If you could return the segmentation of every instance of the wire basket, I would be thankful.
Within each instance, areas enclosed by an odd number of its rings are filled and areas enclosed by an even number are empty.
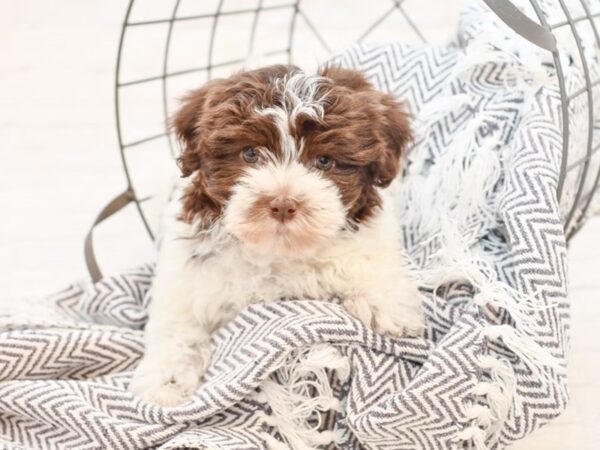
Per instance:
[[[157,178],[167,165],[174,166],[175,143],[166,126],[167,119],[177,106],[177,101],[183,93],[214,77],[226,76],[238,68],[273,63],[292,63],[307,68],[326,58],[331,51],[357,41],[391,41],[436,42],[448,37],[452,31],[448,26],[448,11],[458,11],[459,0],[431,2],[431,8],[425,8],[423,0],[347,0],[343,11],[324,0],[160,0],[131,0],[126,13],[120,39],[116,69],[115,106],[119,147],[127,180],[127,199],[134,202],[150,237],[154,236],[155,226],[148,217],[147,204],[153,193]],[[581,33],[592,33],[599,49],[600,45],[600,2],[593,0],[529,0],[530,10],[521,12],[507,0],[485,0],[486,4],[508,25],[524,38],[551,53],[562,100],[562,148],[561,174],[557,194],[560,200],[565,229],[568,239],[580,228],[588,214],[600,177],[600,123],[594,114],[593,88],[600,86],[600,80],[591,73],[588,62],[590,52],[582,44]],[[584,76],[580,86],[566,86],[564,70],[573,65],[581,68]],[[587,108],[587,124],[572,124],[569,120],[569,108]],[[547,13],[550,2],[558,5],[559,15]],[[586,141],[572,140],[574,125]],[[561,54],[565,47],[572,50],[568,55]]]
[[[460,0],[445,0],[442,8],[439,0],[344,0],[344,10],[334,7],[341,3],[319,0],[130,0],[120,38],[116,71],[115,102],[119,147],[127,180],[127,189],[104,209],[97,218],[96,224],[129,203],[134,203],[151,239],[155,235],[157,224],[153,222],[152,200],[158,177],[164,176],[166,167],[176,168],[177,145],[167,126],[168,119],[178,107],[179,97],[213,77],[227,76],[236,69],[274,63],[292,63],[309,70],[337,49],[362,41],[436,43],[456,34],[448,11],[458,12]],[[600,177],[600,106],[596,100],[600,97],[600,2],[596,0],[518,0],[523,10],[517,8],[508,0],[484,0],[488,7],[518,36],[542,50],[547,71],[560,96],[560,103],[554,90],[550,106],[537,108],[555,118],[560,113],[561,129],[548,132],[531,148],[544,149],[543,139],[553,139],[549,146],[562,152],[552,152],[545,158],[540,177],[549,176],[551,189],[556,185],[562,222],[567,240],[577,232],[591,212]],[[546,307],[550,300],[561,299],[560,308],[567,307],[564,255],[560,223],[554,214],[526,215],[531,222],[550,226],[534,227],[524,255],[528,265],[522,269],[528,274],[537,272],[539,276],[525,281],[524,293],[541,288]],[[529,397],[532,415],[549,420],[565,405],[566,381],[556,378],[540,380],[540,390],[522,389]],[[547,316],[536,329],[545,348],[556,348],[562,360],[565,350],[568,313],[563,309],[559,313],[544,307],[538,312]],[[91,231],[86,240],[86,257],[93,279],[98,280],[101,275],[93,257]],[[544,209],[546,200],[553,209],[556,200],[544,192],[539,203],[521,203],[517,213],[525,208]],[[531,382],[530,372],[519,366],[514,373],[522,387]],[[554,390],[547,409],[535,406],[545,388]],[[534,419],[531,424],[520,423],[510,441],[540,425]],[[478,422],[462,431],[482,434]],[[488,352],[503,353],[505,348],[486,344]],[[474,435],[462,434],[461,440],[468,444],[476,441]],[[522,223],[507,215],[512,224],[513,231]],[[540,166],[540,159],[529,158],[527,164]],[[521,164],[519,174],[530,168]],[[532,259],[541,262],[531,268]],[[525,136],[532,129],[523,127]],[[557,249],[552,248],[558,235]]]

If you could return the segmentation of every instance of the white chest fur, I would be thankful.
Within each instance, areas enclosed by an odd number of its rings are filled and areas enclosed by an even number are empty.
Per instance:
[[[231,318],[233,314],[251,303],[276,301],[285,298],[305,298],[326,300],[334,296],[357,296],[367,290],[376,291],[387,290],[389,282],[405,269],[395,221],[389,209],[383,209],[370,221],[355,231],[345,231],[311,254],[300,257],[268,255],[250,248],[225,232],[218,226],[193,238],[191,226],[180,222],[171,224],[162,244],[158,266],[158,275],[154,286],[155,298],[166,294],[171,297],[170,304],[179,303],[179,299],[173,298],[173,291],[186,290],[180,294],[188,299],[185,303],[192,307],[197,320],[212,328]]]
[[[299,256],[279,256],[257,252],[218,226],[197,235],[189,224],[172,219],[166,226],[160,250],[145,336],[147,349],[132,381],[131,389],[156,403],[167,405],[180,403],[192,393],[211,360],[210,342],[211,334],[249,304],[299,298],[326,301],[336,296],[341,298],[347,311],[375,331],[396,336],[420,333],[423,324],[420,296],[416,285],[410,280],[402,252],[397,225],[392,208],[384,206],[377,215],[354,231],[343,231],[310,254]]]

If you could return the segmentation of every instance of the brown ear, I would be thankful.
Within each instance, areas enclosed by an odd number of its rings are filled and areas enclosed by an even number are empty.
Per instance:
[[[175,114],[170,120],[170,126],[181,145],[181,153],[177,160],[183,176],[187,177],[200,168],[201,164],[200,154],[197,148],[199,131],[198,126],[201,116],[205,110],[206,104],[211,87],[209,83],[203,87],[193,91],[183,98],[181,106]]]
[[[215,79],[208,82],[202,87],[191,92],[183,98],[180,108],[171,119],[169,124],[182,146],[182,150],[178,162],[184,178],[200,169],[202,164],[200,147],[202,130],[200,126],[203,116],[207,117],[213,109],[224,105],[228,99],[234,98],[238,93],[246,91],[250,97],[256,91],[256,87],[271,83],[273,79],[282,78],[285,74],[299,70],[297,67],[289,65],[273,65],[250,71],[237,73],[226,79]],[[237,102],[242,101],[243,97],[239,97]]]
[[[377,134],[379,135],[382,146],[378,159],[370,165],[370,171],[374,180],[376,185],[380,187],[386,187],[392,182],[399,172],[400,166],[400,160],[413,138],[412,132],[408,115],[400,104],[391,96],[387,94],[380,94],[382,111],[379,123],[375,124]]]
[[[182,147],[178,162],[184,178],[201,168],[202,163],[200,146],[201,142],[201,122],[205,115],[216,105],[222,104],[226,98],[232,95],[229,89],[233,83],[228,79],[214,79],[204,84],[201,88],[191,91],[182,99],[180,108],[170,119],[169,126],[174,132]]]
[[[408,115],[400,104],[390,95],[376,90],[362,72],[335,66],[327,66],[320,69],[320,74],[332,80],[335,85],[351,89],[360,95],[362,104],[371,104],[373,113],[373,129],[380,143],[378,150],[380,154],[377,158],[369,167],[369,172],[376,185],[380,187],[387,187],[396,176],[400,167],[400,158],[409,144],[412,140],[412,134]]]
[[[324,77],[331,79],[336,86],[343,86],[358,91],[373,90],[372,86],[361,72],[354,70],[342,68],[338,66],[326,66],[319,69],[319,74]]]

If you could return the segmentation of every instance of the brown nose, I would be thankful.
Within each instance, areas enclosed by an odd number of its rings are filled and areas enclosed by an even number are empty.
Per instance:
[[[272,217],[282,223],[288,221],[294,217],[297,211],[297,202],[289,197],[280,196],[272,200],[269,204],[271,215]]]

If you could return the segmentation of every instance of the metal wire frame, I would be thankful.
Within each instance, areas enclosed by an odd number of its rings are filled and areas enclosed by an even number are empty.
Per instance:
[[[132,192],[135,204],[143,223],[151,238],[153,233],[141,205],[145,199],[138,199],[127,159],[127,152],[132,148],[166,137],[171,154],[175,155],[176,145],[166,126],[168,113],[169,90],[167,81],[171,78],[194,73],[206,72],[210,80],[215,69],[243,63],[245,58],[215,63],[215,37],[222,17],[253,14],[247,53],[253,54],[259,17],[264,11],[291,10],[292,14],[288,24],[287,42],[284,48],[265,53],[260,56],[281,56],[285,62],[292,63],[298,20],[302,20],[307,28],[327,52],[332,48],[302,7],[302,0],[292,0],[288,3],[266,6],[264,0],[258,0],[256,7],[233,10],[223,10],[225,0],[219,0],[214,12],[187,16],[178,16],[181,0],[175,0],[170,17],[151,20],[137,21],[130,20],[132,9],[137,0],[130,0],[122,27],[118,50],[115,78],[115,109],[117,134],[121,158],[128,185],[127,189]],[[572,237],[582,224],[600,181],[600,168],[594,176],[591,189],[584,193],[590,170],[592,158],[600,150],[600,146],[593,147],[595,118],[593,91],[594,87],[600,88],[600,80],[592,80],[589,63],[586,58],[578,26],[584,23],[590,23],[597,45],[600,49],[600,33],[594,19],[600,18],[600,12],[592,12],[585,0],[577,0],[585,13],[581,16],[572,17],[573,2],[557,1],[564,14],[565,20],[549,24],[538,0],[529,0],[537,18],[537,23],[525,15],[507,0],[483,0],[495,13],[521,36],[552,54],[561,97],[562,131],[562,142],[561,171],[557,188],[557,197],[561,199],[567,175],[578,169],[577,189],[572,206],[566,216],[564,225],[568,238]],[[162,110],[165,126],[163,131],[134,141],[124,142],[121,109],[121,91],[129,87],[158,81],[161,83],[162,101]],[[121,72],[125,39],[128,29],[153,26],[167,23],[167,31],[161,73],[134,80],[123,80]],[[178,71],[169,71],[169,57],[171,49],[173,30],[176,22],[212,19],[208,44],[207,64]],[[565,84],[564,68],[560,56],[555,31],[567,26],[575,41],[585,79],[585,86],[574,93],[569,93]],[[585,157],[573,162],[568,161],[571,142],[569,123],[569,107],[574,99],[585,96],[587,100],[589,124]],[[394,12],[398,10],[421,42],[428,41],[404,7],[404,0],[382,0],[390,3],[388,8],[355,39],[361,43]]]

